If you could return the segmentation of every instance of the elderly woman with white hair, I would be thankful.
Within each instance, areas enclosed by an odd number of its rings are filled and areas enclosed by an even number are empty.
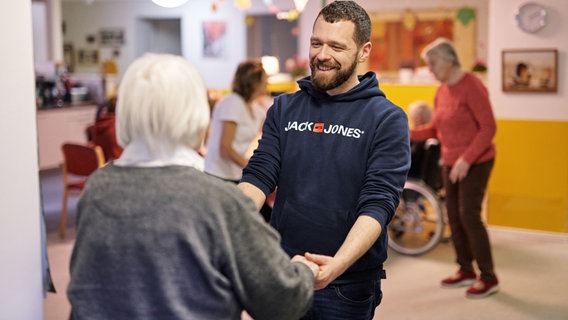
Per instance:
[[[196,69],[183,57],[161,54],[147,54],[132,63],[126,72],[119,89],[117,124],[118,141],[125,148],[121,157],[95,172],[90,178],[78,204],[77,223],[77,236],[70,265],[71,277],[68,293],[72,308],[71,319],[239,319],[244,309],[256,319],[298,319],[309,307],[313,294],[314,279],[319,267],[300,256],[291,259],[280,247],[278,234],[265,223],[252,202],[233,184],[202,173],[203,161],[196,150],[201,146],[210,115],[204,84]]]
[[[428,124],[411,129],[411,140],[424,140],[437,137],[441,145],[441,156],[443,164],[443,183],[445,191],[445,201],[452,238],[459,268],[455,274],[441,281],[442,287],[449,288],[471,286],[465,291],[468,298],[482,298],[499,291],[499,283],[495,273],[489,237],[481,215],[482,204],[496,153],[495,146],[492,140],[496,132],[496,125],[487,89],[475,75],[462,71],[456,51],[453,45],[447,39],[438,39],[422,50],[422,57],[437,80],[441,82],[435,95],[433,119]],[[480,273],[478,278],[474,268],[475,261]]]
[[[440,179],[436,179],[437,181],[430,181],[429,177],[438,177],[437,173],[429,172],[428,171],[434,168],[431,165],[433,161],[438,162],[439,158],[439,142],[434,138],[422,141],[411,141],[411,167],[408,173],[408,177],[422,180],[437,190],[437,184]],[[408,109],[408,114],[409,126],[411,129],[428,123],[431,121],[432,113],[430,105],[426,101],[418,100],[409,104]]]

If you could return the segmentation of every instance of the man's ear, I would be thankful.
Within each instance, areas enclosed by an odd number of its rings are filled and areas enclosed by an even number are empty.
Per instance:
[[[358,62],[361,63],[366,62],[368,59],[371,51],[372,45],[372,43],[371,42],[367,42],[359,49],[358,58]]]

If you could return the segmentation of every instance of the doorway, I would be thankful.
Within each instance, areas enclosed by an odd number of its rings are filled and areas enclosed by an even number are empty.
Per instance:
[[[272,14],[267,14],[263,15],[250,15],[246,17],[247,27],[247,58],[258,58],[264,56],[274,56],[278,57],[280,70],[282,72],[287,72],[285,68],[285,63],[287,59],[296,57],[298,50],[298,30],[297,21],[279,20]]]
[[[140,56],[147,52],[162,53],[166,53],[178,55],[182,55],[181,36],[181,18],[142,18],[137,21],[137,56]]]

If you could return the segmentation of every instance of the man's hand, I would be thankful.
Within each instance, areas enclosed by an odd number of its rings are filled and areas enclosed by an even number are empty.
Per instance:
[[[241,313],[241,319],[239,320],[254,320],[248,313],[246,310],[243,310]]]
[[[311,270],[315,278],[317,279],[319,272],[319,266],[315,263],[308,260],[303,256],[299,255],[295,255],[291,260],[293,262],[299,262],[304,264],[308,266]]]
[[[311,253],[306,253],[305,257],[319,266],[319,270],[314,287],[316,290],[323,289],[342,274],[362,256],[366,253],[369,249],[377,240],[382,230],[380,223],[372,217],[364,215],[360,215],[351,229],[342,245],[333,257],[329,256]]]
[[[344,272],[347,268],[336,258],[329,256],[310,253],[305,254],[306,259],[318,265],[319,269],[314,286],[315,290],[323,289]]]

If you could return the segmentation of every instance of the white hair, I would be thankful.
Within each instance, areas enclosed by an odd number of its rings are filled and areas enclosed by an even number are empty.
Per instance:
[[[193,65],[183,57],[167,54],[161,54],[147,53],[133,62],[126,71],[119,87],[117,103],[117,138],[120,145],[124,147],[134,141],[143,142],[154,155],[166,154],[171,152],[180,144],[197,150],[200,146],[210,119],[210,111],[207,96],[206,88],[201,76]]]
[[[418,100],[411,103],[408,107],[409,120],[410,120],[413,127],[425,124],[431,121],[432,114],[430,106],[427,102]]]
[[[436,56],[444,60],[451,62],[455,66],[460,66],[459,58],[453,45],[448,39],[444,38],[438,38],[429,44],[422,50],[421,55],[422,59],[427,60],[426,58],[430,56]]]

